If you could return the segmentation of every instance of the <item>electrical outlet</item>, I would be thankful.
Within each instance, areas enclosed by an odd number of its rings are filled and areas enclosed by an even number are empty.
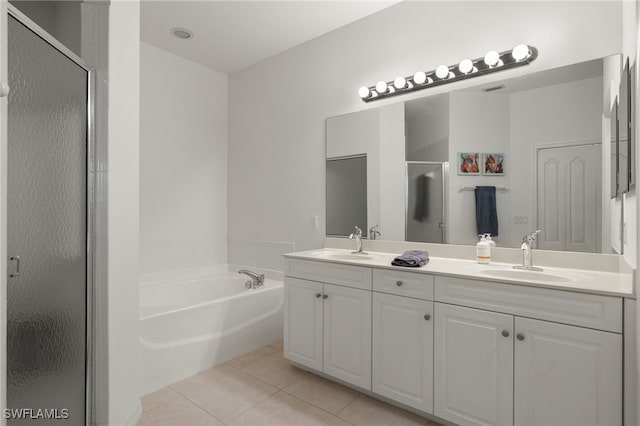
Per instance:
[[[319,229],[319,216],[317,215],[313,215],[312,218],[313,228],[315,229]]]
[[[527,216],[514,216],[513,221],[514,224],[528,224],[529,222],[529,217]]]

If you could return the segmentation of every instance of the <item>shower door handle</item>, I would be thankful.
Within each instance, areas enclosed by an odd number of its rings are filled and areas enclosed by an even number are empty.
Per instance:
[[[15,272],[11,273],[8,277],[12,278],[16,277],[20,275],[20,257],[18,256],[12,256],[8,259],[10,259],[10,261],[15,261],[16,263],[16,268]]]
[[[0,98],[3,97],[7,97],[10,91],[10,89],[9,85],[5,82],[0,82]]]

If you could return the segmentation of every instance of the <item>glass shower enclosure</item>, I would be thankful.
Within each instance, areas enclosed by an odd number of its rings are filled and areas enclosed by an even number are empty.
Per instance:
[[[446,243],[446,226],[445,222],[446,212],[446,195],[448,168],[448,162],[406,161],[405,195],[406,241],[434,243]]]
[[[80,425],[87,424],[89,337],[91,256],[90,241],[90,208],[92,197],[88,177],[91,171],[91,73],[81,60],[14,8],[9,6],[8,29],[8,56],[9,86],[7,126],[8,159],[7,180],[7,249],[8,253],[7,302],[7,407],[10,411],[8,424],[37,424]]]

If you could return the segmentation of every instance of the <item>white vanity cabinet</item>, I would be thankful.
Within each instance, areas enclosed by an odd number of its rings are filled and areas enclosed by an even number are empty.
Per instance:
[[[343,265],[321,264],[319,269],[316,262],[289,261],[287,270],[290,274],[339,283],[320,282],[289,276],[285,276],[284,345],[284,356],[293,361],[364,389],[371,390],[371,318],[372,312],[371,269]]]
[[[514,418],[516,425],[547,425],[554,424],[592,426],[622,424],[622,336],[618,334],[524,318],[515,317]]]
[[[622,334],[518,316],[525,314],[530,315],[541,309],[539,316],[558,315],[570,322],[599,323],[602,328],[618,328],[618,323],[601,319],[621,317],[621,305],[608,296],[584,295],[571,299],[564,292],[540,289],[524,289],[531,292],[531,297],[516,300],[509,285],[440,277],[436,281],[436,300],[466,299],[468,305],[490,304],[509,314],[435,302],[434,414],[458,424],[481,425],[493,424],[540,425],[622,425]],[[555,298],[555,304],[568,303],[564,310],[553,312],[549,305],[539,305],[539,298]],[[468,286],[470,291],[458,291]]]
[[[300,364],[316,370],[322,371],[323,365],[323,283],[286,277],[284,285],[284,299],[285,303],[284,310],[284,353],[285,357]]]
[[[513,423],[513,316],[504,314],[445,304],[435,303],[435,311],[434,398],[434,415],[461,425],[507,425]]]
[[[378,266],[359,266],[337,262],[317,261],[292,257],[285,260],[285,303],[284,354],[287,359],[400,404],[460,425],[623,425],[623,356],[622,297],[550,288],[527,283],[510,283]]]
[[[373,296],[373,367],[372,390],[376,393],[428,413],[433,412],[433,302],[406,297],[375,292]]]
[[[324,318],[324,335],[323,372],[334,377],[362,388],[371,390],[371,292],[363,290],[328,284],[324,284]]]

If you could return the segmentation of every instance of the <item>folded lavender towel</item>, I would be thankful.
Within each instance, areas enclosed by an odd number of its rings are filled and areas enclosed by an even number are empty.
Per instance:
[[[391,265],[395,266],[410,267],[419,267],[423,266],[427,264],[429,260],[429,256],[428,252],[424,251],[414,250],[410,250],[403,253],[392,260]]]

